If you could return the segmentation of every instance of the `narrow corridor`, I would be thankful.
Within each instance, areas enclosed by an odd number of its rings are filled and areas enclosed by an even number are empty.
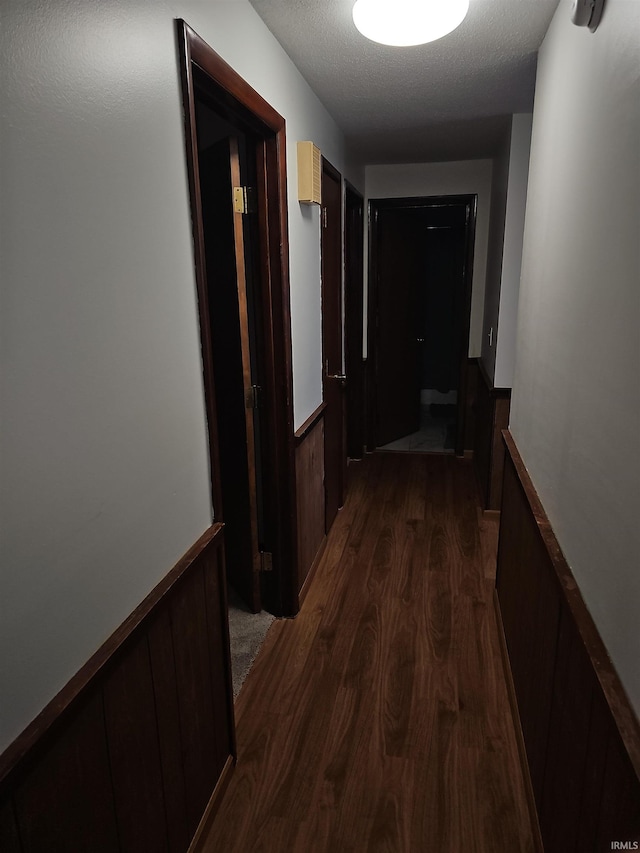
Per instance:
[[[322,561],[298,618],[274,622],[236,704],[238,764],[203,849],[216,853],[267,851],[311,853],[377,850],[401,853],[518,853],[535,850],[502,664],[493,601],[497,524],[481,515],[471,463],[451,456],[379,453],[351,466],[349,498],[333,526]]]

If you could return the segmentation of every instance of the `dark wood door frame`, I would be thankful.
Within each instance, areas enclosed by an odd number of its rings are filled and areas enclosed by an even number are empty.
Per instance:
[[[345,370],[347,377],[347,456],[353,459],[362,459],[365,445],[364,402],[363,319],[364,257],[364,198],[349,182],[345,181]]]
[[[322,220],[321,247],[322,350],[323,366],[323,400],[326,404],[324,415],[325,441],[325,491],[326,499],[325,530],[329,531],[338,510],[344,503],[346,479],[345,381],[343,377],[343,334],[342,311],[343,253],[343,202],[341,174],[326,158],[322,157]]]
[[[273,571],[263,573],[264,604],[277,616],[294,616],[299,608],[297,581],[297,530],[291,333],[287,217],[285,120],[182,20],[177,20],[184,113],[185,138],[194,243],[196,284],[198,297],[213,501],[216,521],[224,522],[224,508],[219,477],[216,399],[212,363],[212,349],[209,325],[206,268],[199,178],[195,104],[196,94],[207,99],[221,115],[252,136],[256,144],[257,200],[259,227],[260,285],[264,370],[263,418],[265,435],[263,468],[268,548],[273,555]]]
[[[211,329],[214,381],[218,413],[222,415],[217,423],[219,466],[223,505],[219,508],[224,518],[225,555],[227,581],[254,614],[263,608],[260,571],[262,542],[259,533],[259,474],[260,456],[255,428],[257,410],[247,409],[246,394],[251,385],[263,385],[260,374],[262,349],[254,335],[250,314],[257,310],[252,285],[252,273],[258,263],[245,238],[255,225],[255,217],[233,210],[232,187],[255,184],[255,177],[250,174],[250,159],[241,149],[251,148],[249,141],[230,126],[215,125],[216,116],[197,96],[196,101],[198,128],[200,186],[205,244],[205,262],[207,267],[209,316],[208,323]],[[210,145],[209,140],[220,133],[224,134]]]
[[[459,374],[455,452],[458,456],[464,455],[465,421],[467,386],[468,347],[469,341],[475,236],[477,209],[477,194],[460,195],[369,199],[368,328],[367,387],[367,449],[373,452],[376,448],[375,427],[377,407],[375,384],[377,361],[377,346],[376,319],[378,311],[378,290],[376,260],[376,248],[377,234],[376,211],[383,209],[418,209],[436,205],[459,204],[468,205],[464,270],[465,292],[463,307],[463,319],[460,337]]]

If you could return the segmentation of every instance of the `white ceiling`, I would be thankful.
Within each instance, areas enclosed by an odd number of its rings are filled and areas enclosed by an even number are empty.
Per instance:
[[[559,0],[471,0],[467,18],[455,32],[431,44],[405,48],[381,46],[366,39],[355,29],[350,15],[354,0],[249,0],[271,30],[366,163],[391,163],[488,157],[494,153],[507,124],[507,115],[532,109],[537,52]]]

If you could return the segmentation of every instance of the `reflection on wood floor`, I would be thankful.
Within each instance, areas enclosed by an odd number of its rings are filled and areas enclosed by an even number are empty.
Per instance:
[[[274,622],[237,702],[238,765],[204,846],[205,851],[261,851],[314,853],[375,850],[414,853],[520,853],[534,849],[517,748],[502,667],[493,604],[497,523],[481,518],[471,463],[446,455],[375,454],[351,466],[348,501],[334,524],[322,562],[298,618]]]
[[[419,430],[381,446],[378,450],[409,452],[418,453],[429,452],[433,453],[454,452],[457,416],[455,404],[451,405],[432,405],[421,406]]]

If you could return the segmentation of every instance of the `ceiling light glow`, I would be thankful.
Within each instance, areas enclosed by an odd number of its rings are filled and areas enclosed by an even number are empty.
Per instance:
[[[373,41],[392,46],[409,46],[422,44],[436,40],[451,32],[461,24],[468,12],[469,0],[357,0],[352,13],[355,26],[364,36]]]

